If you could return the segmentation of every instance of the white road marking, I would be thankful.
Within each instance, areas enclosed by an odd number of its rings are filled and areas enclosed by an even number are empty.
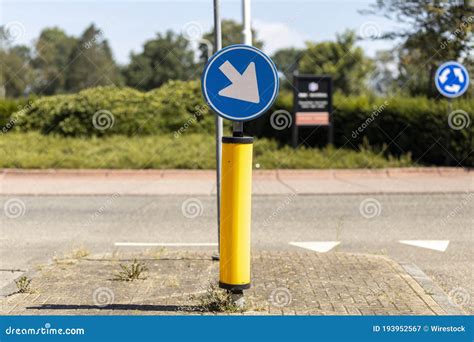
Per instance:
[[[157,243],[137,242],[117,242],[113,245],[123,247],[195,247],[212,246],[216,246],[219,244],[215,243]]]
[[[325,253],[329,251],[335,247],[336,246],[340,244],[340,241],[312,241],[308,242],[289,242],[289,244],[295,246],[307,249],[321,253]]]
[[[429,249],[445,252],[448,247],[450,241],[448,240],[400,240],[399,242],[403,244],[419,247]]]

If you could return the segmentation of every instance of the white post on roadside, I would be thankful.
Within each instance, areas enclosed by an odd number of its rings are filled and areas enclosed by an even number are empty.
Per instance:
[[[242,34],[243,32],[243,42],[244,44],[252,46],[252,41],[251,18],[251,0],[242,0],[242,9],[243,29]],[[243,122],[233,122],[233,136],[243,136]]]
[[[217,206],[217,230],[218,246],[217,255],[214,259],[219,259],[220,247],[220,226],[221,214],[220,210],[221,196],[221,165],[222,147],[223,125],[223,119],[215,113],[216,144],[216,184]],[[214,0],[214,54],[222,48],[221,24],[220,11],[220,0]]]
[[[247,45],[252,45],[252,40],[251,19],[251,1],[249,0],[243,0],[242,4],[243,24],[243,33],[244,41],[243,43]]]

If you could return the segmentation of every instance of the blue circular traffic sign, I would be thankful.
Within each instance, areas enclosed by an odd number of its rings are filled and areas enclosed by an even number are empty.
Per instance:
[[[454,61],[450,61],[443,64],[437,69],[435,77],[435,83],[438,90],[442,95],[446,97],[453,98],[460,96],[466,92],[468,88],[469,84],[469,75],[467,69],[462,65]]]
[[[202,77],[202,90],[205,100],[216,113],[222,117],[235,121],[245,121],[257,118],[268,110],[278,95],[279,85],[279,79],[277,70],[272,60],[260,50],[248,45],[237,44],[229,46],[219,51],[211,57],[205,67]]]

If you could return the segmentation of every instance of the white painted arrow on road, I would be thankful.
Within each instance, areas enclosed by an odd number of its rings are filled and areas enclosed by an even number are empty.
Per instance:
[[[403,244],[419,247],[429,249],[435,250],[443,252],[447,250],[450,241],[448,240],[400,240],[399,242]]]
[[[291,242],[288,244],[295,246],[307,249],[321,253],[325,253],[329,251],[335,247],[336,246],[340,244],[340,242],[338,241],[311,241],[309,242]]]
[[[251,62],[247,67],[243,74],[240,74],[230,62],[226,60],[219,68],[223,73],[232,83],[231,85],[219,91],[219,95],[221,96],[254,103],[259,103],[260,101],[256,72],[255,63]]]

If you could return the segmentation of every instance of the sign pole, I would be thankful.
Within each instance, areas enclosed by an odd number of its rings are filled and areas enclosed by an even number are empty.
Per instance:
[[[469,84],[469,74],[467,69],[461,64],[455,61],[448,61],[439,66],[435,74],[435,85],[440,94],[447,98],[448,98],[448,121],[452,111],[452,105],[451,100],[464,94],[468,90]],[[445,164],[449,166],[451,159],[449,152],[450,136],[450,131],[449,128],[446,132],[446,147]]]
[[[217,214],[217,237],[218,244],[217,255],[212,258],[219,261],[220,251],[220,229],[221,213],[220,209],[221,199],[221,176],[222,154],[223,119],[219,115],[215,114],[216,143],[216,180]],[[220,10],[220,0],[214,0],[214,53],[222,49],[221,23]]]
[[[252,41],[251,18],[251,7],[250,0],[242,0],[242,6],[243,28],[243,43],[247,45],[252,45]],[[238,137],[243,137],[243,122],[237,122],[233,121],[233,136]]]
[[[250,288],[251,262],[250,246],[252,185],[252,163],[253,137],[243,136],[241,125],[236,124],[234,133],[242,136],[227,136],[222,138],[222,159],[221,208],[219,258],[219,286],[229,292],[235,305],[242,308],[244,304],[243,290]],[[260,50],[245,44],[237,44],[223,48],[211,57],[204,69],[202,77],[202,90],[204,98],[215,113],[224,118],[237,123],[254,119],[264,114],[270,108],[278,95],[279,83],[278,72],[272,60]]]
[[[446,146],[445,163],[448,167],[451,161],[451,160],[449,152],[450,138],[450,131],[449,129],[445,131],[447,131],[446,138]],[[452,111],[452,99],[450,98],[448,98],[448,112],[447,114],[449,118],[449,115]]]
[[[233,221],[230,226],[238,227],[240,233],[229,236],[230,230],[226,221],[225,228],[226,240],[235,240],[235,241],[224,243],[223,249],[225,254],[235,253],[234,250],[247,251],[238,254],[238,260],[232,261],[236,265],[233,269],[240,269],[240,272],[229,272],[229,267],[225,266],[221,268],[221,279],[220,283],[221,287],[228,289],[231,295],[232,300],[237,307],[243,307],[245,302],[243,292],[246,289],[250,286],[250,225],[252,170],[253,138],[244,138],[244,130],[243,121],[233,121],[233,137],[227,139],[224,145],[224,157],[226,161],[225,184],[226,192],[234,193],[234,197],[230,200],[226,197],[222,207],[231,215]],[[243,44],[252,46],[252,40],[250,4],[250,0],[242,0],[243,34]],[[221,281],[227,279],[243,283],[241,285],[228,285]]]

